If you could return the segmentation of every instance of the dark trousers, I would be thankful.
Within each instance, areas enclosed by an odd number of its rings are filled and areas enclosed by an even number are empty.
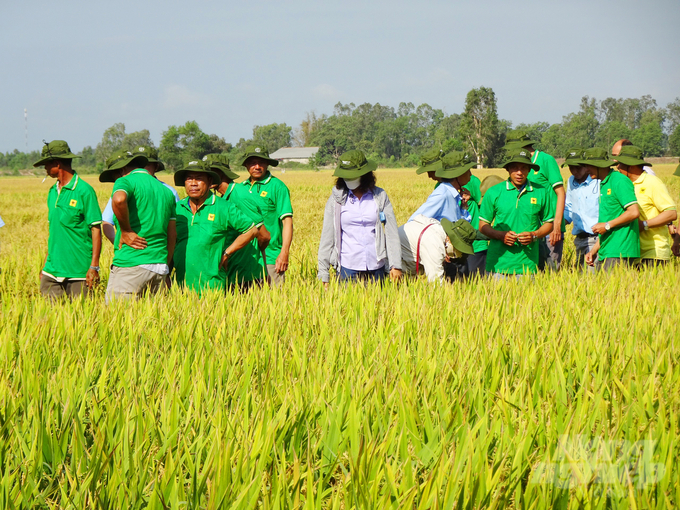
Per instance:
[[[468,275],[471,277],[478,276],[484,276],[486,272],[486,260],[487,250],[482,250],[484,251],[477,252],[471,255],[468,255],[467,262]]]

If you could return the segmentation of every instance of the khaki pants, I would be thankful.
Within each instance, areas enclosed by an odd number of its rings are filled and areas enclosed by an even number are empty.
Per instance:
[[[275,269],[275,264],[269,264],[266,266],[267,270],[268,278],[270,285],[278,287],[283,285],[285,278],[285,273],[277,273]]]
[[[106,292],[106,302],[107,304],[116,299],[126,300],[139,298],[147,292],[151,294],[158,292],[159,288],[163,285],[165,276],[153,272],[138,266],[125,268],[113,266],[110,275]]]
[[[78,280],[66,279],[62,282],[58,282],[53,278],[42,273],[40,284],[40,292],[46,297],[52,299],[59,299],[65,297],[71,299],[79,297],[82,295],[86,295],[90,291],[85,284],[85,280]]]

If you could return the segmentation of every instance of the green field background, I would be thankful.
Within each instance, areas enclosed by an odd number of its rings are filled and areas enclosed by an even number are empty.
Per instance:
[[[680,388],[679,263],[647,271],[623,270],[584,276],[573,270],[572,237],[565,242],[565,271],[538,275],[534,281],[482,281],[437,285],[420,280],[364,286],[332,284],[326,292],[316,278],[316,255],[325,205],[333,182],[332,171],[275,171],[291,189],[295,231],[287,283],[282,289],[255,289],[247,294],[185,293],[178,289],[137,302],[105,306],[103,285],[90,299],[51,303],[40,297],[38,277],[48,238],[46,194],[53,181],[34,177],[0,178],[0,214],[7,224],[0,234],[0,508],[676,508],[680,503]],[[408,170],[377,170],[378,185],[386,189],[401,225],[433,189],[433,182]],[[680,199],[680,178],[672,176],[675,164],[654,166],[676,200]],[[112,189],[89,176],[103,207]],[[113,247],[104,240],[102,280],[105,285]],[[503,170],[472,170],[481,178]]]

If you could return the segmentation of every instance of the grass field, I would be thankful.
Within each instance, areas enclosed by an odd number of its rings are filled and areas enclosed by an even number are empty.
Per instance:
[[[332,172],[289,172],[276,174],[290,186],[295,216],[295,234],[288,280],[283,289],[257,289],[245,295],[184,294],[178,290],[122,306],[105,307],[102,287],[91,300],[50,303],[39,297],[38,279],[47,239],[45,195],[53,181],[36,178],[0,178],[0,214],[8,225],[0,230],[0,508],[10,508],[670,508],[680,506],[680,326],[680,264],[644,272],[624,271],[585,277],[571,270],[537,276],[533,282],[476,281],[439,287],[420,280],[382,286],[331,286],[327,292],[316,279],[316,253]],[[401,224],[432,190],[432,182],[410,170],[378,170],[378,185],[387,190]],[[676,200],[680,198],[680,178],[671,177],[675,165],[654,166]],[[113,248],[104,241],[102,280],[106,283]],[[112,188],[89,178],[103,206]],[[568,235],[564,264],[574,262]],[[474,172],[481,178],[499,169]]]

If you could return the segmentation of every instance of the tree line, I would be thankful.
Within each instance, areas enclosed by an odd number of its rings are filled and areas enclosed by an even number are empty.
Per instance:
[[[618,139],[627,138],[644,151],[645,156],[680,156],[680,98],[662,107],[649,95],[638,98],[596,100],[587,96],[583,97],[578,111],[564,116],[561,123],[538,122],[513,126],[512,122],[498,118],[496,95],[490,87],[473,88],[467,95],[464,112],[450,115],[427,104],[400,103],[397,108],[376,104],[337,103],[331,115],[307,112],[299,126],[294,128],[284,123],[254,126],[251,137],[232,144],[220,136],[203,132],[196,121],[188,121],[184,125],[170,126],[162,134],[158,147],[160,157],[171,170],[178,170],[190,161],[211,153],[227,154],[232,161],[238,161],[249,144],[256,143],[266,145],[271,152],[286,146],[317,146],[321,148],[311,166],[333,165],[342,152],[355,148],[364,151],[369,158],[387,166],[417,166],[421,153],[432,147],[440,147],[443,151],[462,150],[470,152],[480,166],[493,167],[500,164],[507,131],[513,128],[524,128],[538,143],[536,147],[558,158],[573,148],[597,146],[608,148]],[[76,166],[101,172],[104,168],[106,158],[115,150],[143,145],[155,146],[148,130],[127,133],[123,123],[116,123],[105,131],[99,144],[94,148],[87,146],[81,152]],[[23,152],[16,150],[0,154],[0,167],[15,170],[29,168],[39,157],[39,151]]]

